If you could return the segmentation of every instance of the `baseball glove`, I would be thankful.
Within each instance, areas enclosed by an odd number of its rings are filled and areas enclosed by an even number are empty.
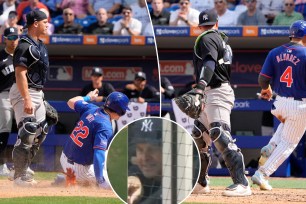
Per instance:
[[[180,109],[183,112],[190,117],[194,119],[200,118],[199,117],[199,116],[205,105],[204,100],[204,95],[203,91],[195,88],[181,96],[177,97],[173,99]]]
[[[52,106],[45,100],[44,99],[44,103],[46,110],[46,120],[49,126],[57,124],[58,120],[58,113],[56,109]]]

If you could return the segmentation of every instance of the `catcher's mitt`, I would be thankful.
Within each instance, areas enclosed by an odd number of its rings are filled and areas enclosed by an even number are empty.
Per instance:
[[[46,110],[46,120],[49,126],[57,124],[58,120],[58,113],[56,109],[52,106],[45,100],[44,99],[44,103]]]
[[[200,118],[199,117],[199,116],[205,105],[204,100],[204,96],[203,91],[202,91],[198,89],[192,89],[192,90],[181,96],[177,97],[173,99],[180,109],[183,112],[190,117],[194,119]]]

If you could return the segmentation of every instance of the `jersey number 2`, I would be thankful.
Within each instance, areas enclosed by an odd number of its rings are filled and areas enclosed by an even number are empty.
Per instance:
[[[77,146],[82,147],[83,145],[83,143],[78,139],[80,138],[84,139],[88,137],[89,132],[89,128],[87,126],[83,126],[84,124],[83,120],[79,121],[78,125],[75,127],[73,131],[70,135],[71,138]]]
[[[292,87],[291,86],[293,82],[292,73],[292,67],[290,66],[289,65],[281,76],[280,78],[280,82],[282,82],[286,83],[287,88],[288,87]]]

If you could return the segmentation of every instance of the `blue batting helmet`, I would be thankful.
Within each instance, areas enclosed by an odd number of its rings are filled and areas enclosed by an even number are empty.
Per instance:
[[[104,104],[104,108],[105,107],[116,113],[120,116],[123,116],[126,112],[126,110],[130,110],[128,107],[129,99],[126,95],[120,92],[112,92],[112,93],[108,95]]]
[[[306,34],[306,21],[300,20],[293,22],[290,27],[289,32],[289,37],[296,38],[303,38]]]

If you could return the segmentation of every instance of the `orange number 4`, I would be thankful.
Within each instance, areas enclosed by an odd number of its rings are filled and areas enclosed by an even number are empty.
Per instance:
[[[292,68],[293,67],[289,66],[287,68],[281,76],[280,78],[280,82],[282,82],[286,83],[287,88],[288,87],[292,87],[291,86],[293,82],[292,73]]]

